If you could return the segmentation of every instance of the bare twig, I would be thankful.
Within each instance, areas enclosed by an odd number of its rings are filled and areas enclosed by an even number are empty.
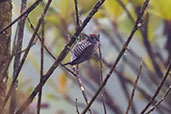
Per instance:
[[[81,114],[79,112],[78,103],[78,99],[76,97],[76,103],[75,101],[76,109],[77,114]]]
[[[84,28],[88,23],[96,12],[97,12],[100,7],[104,2],[104,0],[101,0],[97,2],[89,14],[85,19],[83,22],[82,26],[78,29],[72,37],[70,41],[65,47],[60,54],[54,63],[43,77],[43,79],[42,83],[39,83],[35,88],[28,98],[21,107],[20,107],[16,113],[17,114],[21,114],[25,109],[32,101],[36,95],[40,90],[40,87],[44,85],[49,78],[53,72],[59,65],[63,60],[65,58],[69,51],[69,49],[75,41],[76,39],[82,31]]]
[[[161,103],[161,102],[165,100],[171,90],[171,84],[164,94],[160,100],[145,114],[150,114],[156,107],[157,109],[157,105],[158,107]]]
[[[102,56],[101,47],[101,43],[99,46],[99,52],[100,62],[99,60],[100,66],[100,83],[99,84],[101,85],[103,81],[103,67]],[[107,114],[106,106],[105,101],[104,91],[102,89],[102,93],[101,96],[103,105],[104,113],[105,114]]]
[[[56,60],[56,58],[50,51],[44,43],[43,47],[44,45],[44,48],[49,55],[55,60]],[[32,30],[35,31],[35,29],[32,23],[31,22],[30,18],[29,17],[27,18],[29,23]],[[42,39],[38,33],[36,34],[38,38],[40,41],[41,43],[42,41]]]
[[[43,76],[43,72],[44,66],[43,68],[44,64],[44,44],[45,30],[44,32],[45,28],[45,23],[43,18],[42,23],[42,35],[41,46],[41,50],[40,48],[41,52],[41,59],[40,63],[41,61],[40,68],[40,84],[42,82]],[[37,110],[37,114],[40,114],[41,103],[42,95],[42,88],[41,86],[38,96]]]
[[[25,52],[21,61],[20,65],[17,70],[15,77],[12,82],[10,86],[10,88],[7,94],[3,104],[0,111],[3,109],[6,104],[11,93],[12,88],[14,85],[17,79],[23,65],[29,52],[31,47],[32,47],[32,43],[33,43],[37,33],[39,29],[42,22],[42,20],[46,14],[50,4],[52,0],[49,0],[45,7],[45,8],[39,20],[36,28],[34,32],[28,45],[26,50],[25,51]]]
[[[73,66],[73,71],[75,72],[77,81],[82,94],[85,101],[88,106],[88,100],[87,96],[85,92],[85,89],[82,83],[81,78],[79,74],[79,67],[77,64],[75,69]],[[90,108],[89,110],[90,114],[93,114]]]
[[[33,10],[37,7],[42,0],[38,0],[34,3],[26,10],[18,17],[10,24],[5,27],[4,29],[0,30],[0,34],[4,32],[5,31],[14,24],[20,19],[24,16],[27,15]]]
[[[141,112],[141,114],[144,114],[145,112],[152,103],[158,94],[164,83],[168,76],[171,69],[171,60],[168,66],[167,70],[163,78],[156,91],[155,94],[154,94],[149,102]]]
[[[24,33],[24,29],[26,17],[25,15],[22,19],[21,17],[20,20],[18,24],[18,29],[17,31],[18,35],[16,43],[14,45],[15,47],[14,48],[15,52],[21,52],[22,48],[22,45]],[[11,96],[10,107],[9,112],[10,114],[14,114],[16,106],[16,96],[17,82],[18,84],[17,79],[15,83],[15,84],[12,89]],[[21,53],[17,53],[15,56],[14,60],[14,64],[13,79],[14,79],[16,75],[16,73],[20,64]],[[21,14],[25,11],[27,3],[27,0],[22,0],[21,7]]]
[[[128,45],[133,37],[133,36],[137,30],[141,25],[142,19],[142,17],[146,8],[147,8],[149,1],[150,0],[146,0],[144,3],[143,7],[142,7],[141,11],[138,16],[135,24],[132,31],[131,32],[127,40],[123,46],[122,49],[114,63],[110,71],[107,75],[105,79],[102,84],[97,91],[90,101],[86,108],[83,110],[82,114],[85,114],[94,101],[97,97],[103,88],[106,84],[111,75],[119,61],[126,50],[128,46]]]
[[[76,19],[76,32],[78,28],[79,30],[80,25],[79,20],[80,22],[79,16],[78,5],[77,0],[74,0],[75,6]]]
[[[127,110],[126,108],[126,113],[124,114],[128,114],[130,108],[132,104],[135,91],[135,90],[137,86],[137,85],[140,75],[142,68],[142,60],[139,68],[139,71],[136,79],[134,85],[131,95],[128,105]]]

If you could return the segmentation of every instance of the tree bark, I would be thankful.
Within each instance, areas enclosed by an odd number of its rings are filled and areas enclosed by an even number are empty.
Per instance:
[[[8,59],[10,56],[10,42],[11,32],[11,28],[8,29],[1,34],[0,35],[0,79],[2,79],[0,83],[0,106],[2,106],[3,101],[5,97],[7,85],[8,73],[8,71],[5,71],[3,74],[2,72],[4,69],[8,61]],[[0,30],[1,30],[9,24],[11,23],[12,15],[12,2],[11,0],[7,0],[3,2],[0,2]],[[2,112],[0,113],[2,114]]]

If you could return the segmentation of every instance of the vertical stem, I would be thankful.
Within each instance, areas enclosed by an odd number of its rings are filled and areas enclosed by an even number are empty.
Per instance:
[[[41,47],[41,58],[40,71],[40,83],[42,83],[43,76],[44,62],[44,44],[45,30],[44,32],[45,27],[44,18],[42,21],[42,34]],[[37,110],[37,114],[40,114],[41,103],[42,95],[42,88],[41,86],[38,96]]]
[[[16,52],[20,52],[22,49],[22,45],[24,33],[24,28],[25,24],[26,16],[25,16],[21,18],[18,24],[18,26],[16,41],[13,47],[14,47],[15,53],[17,53],[16,56],[15,54],[14,63],[14,67],[13,78],[14,80],[17,71],[20,64],[21,53],[18,53]],[[10,106],[9,111],[10,114],[14,114],[16,106],[16,94],[18,93],[16,93],[18,81],[17,79],[12,89],[11,96]],[[21,6],[21,10],[20,12],[21,14],[25,11],[27,3],[27,0],[22,0]]]
[[[127,109],[125,114],[128,114],[129,110],[130,109],[132,104],[135,91],[135,90],[137,86],[137,85],[140,75],[142,68],[142,60],[139,68],[139,71],[136,79],[134,85],[131,95],[128,105]]]
[[[88,100],[87,96],[85,92],[85,88],[83,86],[80,75],[79,74],[79,66],[77,64],[75,69],[74,67],[73,70],[75,72],[77,81],[81,91],[84,99],[87,105],[88,105]],[[93,114],[90,108],[89,110],[90,114]]]
[[[100,64],[100,86],[103,82],[103,68],[102,57],[101,46],[101,42],[99,46],[99,50]],[[106,106],[105,101],[104,91],[102,89],[101,97],[103,105],[104,110],[104,114],[107,114]]]

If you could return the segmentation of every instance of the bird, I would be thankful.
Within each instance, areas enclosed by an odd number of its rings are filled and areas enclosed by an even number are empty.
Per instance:
[[[100,34],[96,34],[92,33],[88,35],[87,34],[83,34],[83,36],[85,39],[80,41],[75,44],[71,51],[71,61],[63,65],[77,65],[91,58],[91,56],[95,53],[98,48],[100,44]]]

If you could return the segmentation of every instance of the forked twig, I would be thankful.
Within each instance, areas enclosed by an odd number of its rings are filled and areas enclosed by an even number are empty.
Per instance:
[[[146,114],[150,114],[157,106],[161,104],[161,102],[165,100],[171,90],[171,84],[168,89],[166,91],[161,99],[149,110]]]
[[[140,114],[144,114],[145,112],[152,103],[158,94],[162,87],[164,83],[168,76],[171,69],[171,59],[170,62],[166,72],[162,80],[157,89],[155,93],[152,97],[148,104],[147,104],[141,112]]]

